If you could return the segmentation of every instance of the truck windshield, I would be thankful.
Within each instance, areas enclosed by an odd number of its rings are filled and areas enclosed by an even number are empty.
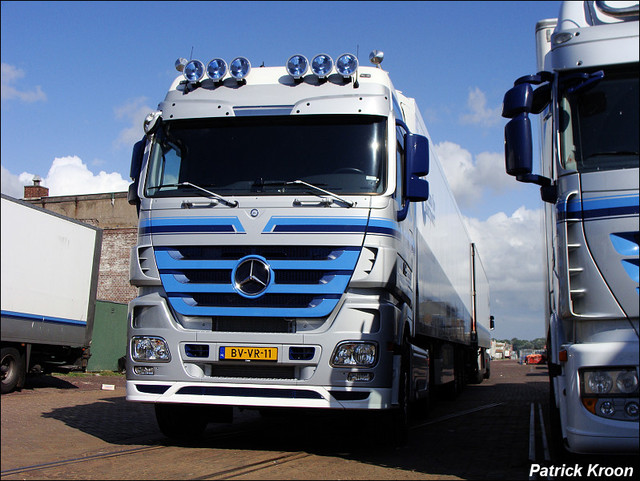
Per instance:
[[[147,177],[146,192],[147,197],[165,197],[185,194],[189,187],[174,185],[183,182],[190,182],[224,195],[282,195],[299,193],[309,190],[303,183],[288,183],[298,179],[329,191],[344,194],[375,194],[384,192],[386,148],[386,118],[360,115],[320,116],[273,116],[180,120],[165,122],[155,136]]]
[[[562,140],[562,158],[566,168],[586,172],[631,168],[637,168],[639,164],[638,156],[639,144],[639,96],[638,63],[621,69],[605,69],[603,79],[588,88],[578,89],[572,94],[567,87],[560,100],[560,136]]]

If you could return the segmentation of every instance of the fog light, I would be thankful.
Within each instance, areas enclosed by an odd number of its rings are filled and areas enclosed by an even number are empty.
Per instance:
[[[134,366],[133,370],[136,375],[154,375],[154,367],[150,366]]]
[[[630,402],[625,405],[625,410],[626,414],[632,417],[638,417],[639,411],[639,406],[637,402]]]
[[[610,401],[606,401],[601,404],[599,409],[602,414],[607,416],[611,416],[615,413],[615,409],[613,403]]]

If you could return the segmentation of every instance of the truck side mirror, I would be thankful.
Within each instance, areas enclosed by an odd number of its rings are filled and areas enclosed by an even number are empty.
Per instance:
[[[505,166],[507,174],[514,176],[520,176],[532,173],[532,152],[533,146],[532,139],[531,122],[526,113],[520,113],[506,124],[504,133],[505,137]]]
[[[550,79],[548,74],[543,71],[540,75],[523,77],[517,80],[514,87],[507,91],[504,98],[502,116],[511,119],[506,125],[504,133],[505,139],[505,170],[508,175],[515,176],[517,181],[538,184],[541,188],[541,199],[546,202],[555,203],[557,195],[555,187],[550,179],[542,176],[532,174],[532,157],[533,147],[531,123],[528,113],[539,113],[548,103],[551,88],[544,84],[534,92],[531,83],[539,84]]]
[[[494,317],[492,314],[490,317],[490,330],[494,330],[495,328],[495,324]]]
[[[428,181],[420,178],[427,175],[429,171],[429,154],[428,139],[424,136],[417,134],[407,133],[405,137],[406,161],[406,198],[411,202],[420,202],[428,200],[429,194],[429,188]]]
[[[133,183],[129,185],[128,194],[128,201],[130,205],[136,205],[139,210],[140,200],[137,193],[139,182],[139,178],[141,170],[145,144],[146,144],[146,138],[144,138],[134,144],[131,163],[130,176],[133,180]]]

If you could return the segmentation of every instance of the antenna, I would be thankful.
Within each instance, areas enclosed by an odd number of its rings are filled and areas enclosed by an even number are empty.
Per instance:
[[[191,47],[190,60],[194,59],[193,58],[193,51],[194,47],[193,46]]]

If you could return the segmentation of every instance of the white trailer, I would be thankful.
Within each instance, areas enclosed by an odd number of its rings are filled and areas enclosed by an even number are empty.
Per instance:
[[[27,372],[38,367],[45,369],[52,366],[64,366],[69,369],[86,367],[92,333],[102,236],[100,229],[40,208],[3,194],[1,200],[1,221],[2,231],[1,254],[1,356],[2,394],[23,386]]]

